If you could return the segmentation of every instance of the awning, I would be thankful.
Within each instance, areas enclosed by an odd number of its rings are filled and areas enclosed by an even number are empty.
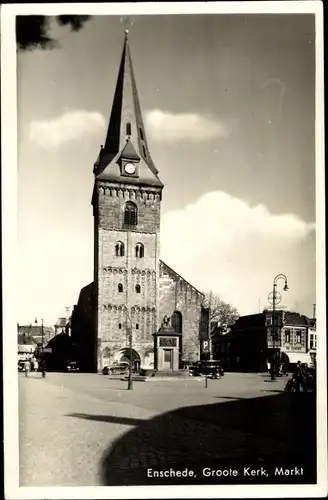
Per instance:
[[[286,352],[282,351],[282,353],[288,357],[289,361],[289,363],[294,364],[295,364],[299,361],[302,363],[312,364],[312,360],[309,353],[295,352]]]

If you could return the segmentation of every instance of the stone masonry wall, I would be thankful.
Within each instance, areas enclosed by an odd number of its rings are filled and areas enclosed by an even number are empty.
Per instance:
[[[132,330],[133,348],[139,355],[142,363],[145,357],[153,347],[153,335],[157,326],[157,297],[159,269],[158,261],[159,247],[159,238],[160,194],[154,190],[132,189],[123,188],[108,185],[98,187],[99,197],[95,215],[98,220],[97,238],[98,243],[96,279],[98,283],[98,332],[99,356],[98,370],[104,362],[101,358],[105,358],[106,365],[118,357],[119,351],[128,347],[128,337],[127,326],[131,319]],[[135,230],[126,230],[123,223],[124,207],[127,200],[133,201],[138,206],[138,224]],[[141,243],[144,247],[144,258],[136,257],[135,248],[137,243]],[[117,242],[122,242],[124,246],[124,256],[116,256],[115,247]],[[137,293],[135,285],[141,286],[141,293]],[[123,292],[118,291],[118,284],[123,285]]]
[[[166,315],[170,317],[174,311],[179,311],[182,315],[182,351],[183,355],[182,359],[189,360],[195,360],[199,359],[200,351],[200,329],[203,295],[168,266],[160,260],[160,278],[159,301],[159,316],[161,319]]]

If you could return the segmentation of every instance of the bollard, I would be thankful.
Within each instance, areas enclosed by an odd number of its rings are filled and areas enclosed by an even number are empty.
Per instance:
[[[205,378],[205,388],[209,387],[208,386],[208,378],[206,373]]]

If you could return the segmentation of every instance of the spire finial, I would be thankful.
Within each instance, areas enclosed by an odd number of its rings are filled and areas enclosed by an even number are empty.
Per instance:
[[[125,29],[125,41],[128,37],[129,30],[127,29]]]

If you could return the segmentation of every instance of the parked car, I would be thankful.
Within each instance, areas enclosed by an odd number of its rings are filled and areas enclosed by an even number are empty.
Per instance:
[[[67,371],[71,372],[76,371],[74,372],[79,371],[79,369],[78,365],[76,361],[70,361],[69,363],[68,361],[67,367]]]
[[[19,372],[23,372],[25,368],[25,361],[20,360],[19,362],[18,360],[18,370]]]
[[[103,367],[102,374],[105,375],[127,375],[129,372],[129,363],[127,362],[121,362],[115,365],[107,366]]]
[[[190,366],[189,369],[190,375],[195,376],[207,375],[209,378],[213,378],[217,379],[224,375],[224,372],[220,361],[214,360],[199,361]]]

